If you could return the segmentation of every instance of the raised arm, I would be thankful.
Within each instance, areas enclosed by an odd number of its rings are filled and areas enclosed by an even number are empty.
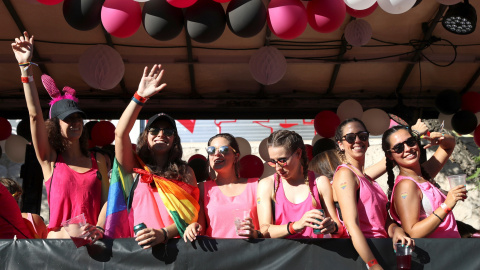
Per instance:
[[[446,163],[453,152],[455,145],[455,138],[451,135],[438,132],[433,132],[428,136],[423,137],[431,142],[423,148],[428,148],[434,145],[439,145],[438,149],[437,149],[432,157],[427,161],[422,164],[422,166],[428,173],[432,179],[436,176]]]
[[[143,105],[140,101],[138,105],[138,103],[132,100],[125,109],[117,125],[115,132],[115,152],[118,162],[122,165],[126,172],[132,172],[136,162],[132,149],[129,134],[134,124]],[[161,91],[167,85],[164,83],[160,83],[164,72],[161,68],[161,65],[155,64],[149,72],[147,67],[145,67],[137,92],[140,97],[148,99],[148,98]]]

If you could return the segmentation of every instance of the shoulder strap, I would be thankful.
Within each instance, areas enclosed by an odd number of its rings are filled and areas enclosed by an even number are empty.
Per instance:
[[[127,211],[129,214],[132,207],[132,205],[134,194],[136,192],[134,192],[138,184],[140,176],[140,174],[137,174],[134,179],[134,181],[130,191],[129,196],[127,200]]]
[[[93,162],[94,160],[94,164],[92,164],[92,168],[96,167],[97,171],[97,179],[102,180],[102,175],[98,167],[96,155],[98,153],[94,151],[91,151],[91,155],[93,156],[92,161]]]

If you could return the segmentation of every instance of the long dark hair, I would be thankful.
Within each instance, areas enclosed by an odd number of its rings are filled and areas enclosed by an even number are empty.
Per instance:
[[[231,146],[239,155],[241,154],[240,151],[238,144],[234,136],[228,133],[220,133],[210,138],[207,145],[210,146],[211,142],[216,138],[220,137],[226,139],[228,142],[229,146]],[[234,164],[235,174],[238,179],[239,177],[239,163],[237,159]]]
[[[342,164],[342,162],[336,150],[332,149],[332,150],[323,151],[315,156],[309,163],[309,170],[313,171],[318,174],[326,176],[331,182],[332,179],[337,167]]]
[[[394,185],[395,181],[395,176],[393,172],[393,167],[396,165],[394,160],[391,159],[391,154],[390,150],[392,147],[389,141],[389,137],[393,134],[400,130],[406,130],[411,136],[415,138],[415,137],[412,133],[410,128],[406,126],[401,125],[397,125],[385,131],[382,137],[382,148],[385,154],[386,160],[386,166],[388,178],[387,182],[388,186],[387,196],[389,200],[390,200]],[[430,175],[426,172],[422,166],[421,168],[422,177],[430,182]],[[418,146],[419,144],[418,140],[417,142]]]
[[[348,124],[353,122],[357,122],[361,124],[363,126],[364,130],[368,132],[368,130],[365,124],[360,119],[356,118],[348,118],[343,121],[340,124],[337,128],[335,134],[336,148],[338,151],[341,158],[341,159],[345,160],[346,159],[345,155],[344,150],[341,150],[338,144],[339,141],[340,143],[343,139],[343,128]]]
[[[47,120],[45,122],[47,133],[49,143],[56,152],[58,154],[64,153],[68,147],[70,143],[68,139],[62,136],[59,122],[59,118],[55,117]],[[88,152],[88,140],[87,133],[85,128],[82,124],[82,133],[79,139],[80,148],[81,152],[84,156],[89,157]]]

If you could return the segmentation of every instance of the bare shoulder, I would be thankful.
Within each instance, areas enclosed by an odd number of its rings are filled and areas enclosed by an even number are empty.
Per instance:
[[[274,176],[272,175],[265,178],[259,180],[258,187],[259,192],[268,192],[273,190],[274,180]]]

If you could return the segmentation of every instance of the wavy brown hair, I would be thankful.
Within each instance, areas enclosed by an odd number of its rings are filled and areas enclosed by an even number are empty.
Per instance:
[[[51,147],[59,154],[65,152],[69,145],[69,140],[62,135],[59,122],[60,121],[57,117],[53,117],[55,118],[45,120],[45,123],[47,131],[48,140]],[[82,126],[82,133],[79,141],[81,152],[84,156],[89,157],[88,152],[88,138],[84,126]]]
[[[337,167],[342,164],[341,158],[339,156],[337,150],[331,150],[323,151],[315,156],[309,163],[309,170],[313,171],[318,174],[326,176],[330,180],[332,180]]]

